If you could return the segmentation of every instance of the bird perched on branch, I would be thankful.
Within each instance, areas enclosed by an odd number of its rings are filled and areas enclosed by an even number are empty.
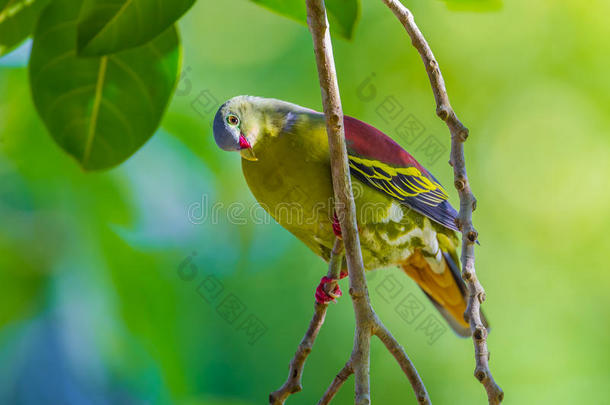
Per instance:
[[[470,328],[463,315],[467,307],[466,287],[460,276],[456,250],[458,245],[455,220],[457,213],[448,201],[448,195],[435,177],[393,140],[375,128],[359,120],[344,116],[344,126],[352,184],[357,213],[357,221],[363,259],[366,270],[396,265],[416,282],[458,335],[470,336]],[[299,239],[318,255],[328,261],[336,237],[340,237],[341,231],[334,207],[329,148],[324,114],[285,101],[248,96],[238,96],[227,101],[219,109],[215,117],[213,127],[215,141],[222,150],[240,152],[244,176],[253,195],[275,220]],[[316,301],[327,302],[342,294],[338,287],[329,294],[323,285],[333,280],[324,277],[316,291]]]

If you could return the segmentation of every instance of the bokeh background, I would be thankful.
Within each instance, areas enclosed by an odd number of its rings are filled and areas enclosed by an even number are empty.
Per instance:
[[[312,314],[313,292],[326,265],[272,220],[248,211],[255,203],[241,175],[239,156],[217,150],[209,127],[215,110],[224,100],[240,93],[273,97],[320,109],[320,97],[309,32],[305,27],[244,0],[200,1],[179,22],[184,49],[183,77],[158,132],[129,161],[107,172],[86,173],[52,141],[33,108],[27,78],[28,43],[0,61],[0,404],[142,404],[241,405],[266,403],[268,394],[284,382],[289,361]],[[609,1],[506,1],[499,11],[484,13],[451,11],[441,1],[417,0],[408,3],[440,62],[455,110],[472,132],[465,147],[470,180],[479,204],[474,216],[482,245],[476,248],[477,272],[489,295],[484,307],[492,326],[489,342],[493,373],[505,391],[507,404],[604,404],[610,393],[610,305],[609,288],[610,158]],[[384,130],[421,160],[450,190],[452,203],[457,204],[448,157],[449,134],[435,114],[432,95],[420,60],[401,27],[380,1],[365,1],[353,41],[335,40],[335,53],[344,111]],[[483,389],[474,378],[473,343],[446,330],[431,336],[419,322],[428,316],[440,318],[415,285],[395,268],[369,274],[373,305],[417,365],[435,404],[486,404]],[[350,300],[346,296],[333,305],[305,368],[304,391],[290,398],[290,404],[314,404],[350,355],[354,323]],[[410,386],[389,354],[376,340],[372,348],[372,399],[377,404],[415,403]],[[407,298],[425,306],[419,319],[405,319],[397,308]],[[406,117],[419,125],[420,138],[401,135],[397,128]],[[351,378],[333,403],[348,404],[354,400]],[[424,139],[438,140],[440,155],[419,146]]]

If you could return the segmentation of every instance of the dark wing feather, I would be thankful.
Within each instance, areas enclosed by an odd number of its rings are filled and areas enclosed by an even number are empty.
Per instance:
[[[344,120],[350,170],[352,175],[364,183],[400,201],[409,207],[436,222],[452,230],[458,230],[455,224],[457,213],[448,201],[448,195],[438,181],[406,151],[392,139],[375,128],[359,120],[346,116]]]

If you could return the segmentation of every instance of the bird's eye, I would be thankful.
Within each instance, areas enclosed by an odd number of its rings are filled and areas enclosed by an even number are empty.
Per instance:
[[[229,125],[236,126],[239,124],[239,118],[236,116],[231,114],[226,117],[226,120]]]

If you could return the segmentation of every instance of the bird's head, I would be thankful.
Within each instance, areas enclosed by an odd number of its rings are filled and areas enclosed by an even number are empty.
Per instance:
[[[221,149],[228,151],[239,151],[242,157],[248,160],[257,161],[254,150],[261,133],[261,120],[260,111],[254,106],[253,101],[254,97],[246,96],[238,96],[229,100],[222,105],[217,112],[214,119],[213,128],[214,137],[217,144]]]

